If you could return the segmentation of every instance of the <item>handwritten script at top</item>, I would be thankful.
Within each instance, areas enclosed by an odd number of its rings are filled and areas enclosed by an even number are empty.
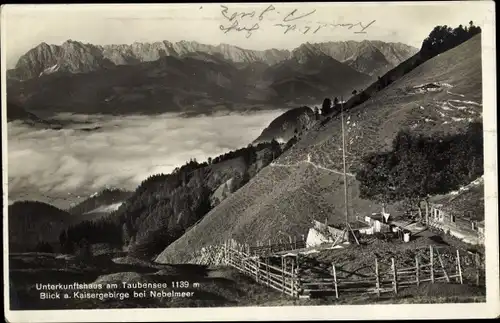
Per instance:
[[[246,32],[246,38],[250,38],[255,30],[260,29],[260,23],[266,20],[275,21],[273,26],[282,30],[284,34],[292,32],[298,32],[304,34],[315,34],[321,30],[332,29],[339,27],[346,28],[357,34],[365,34],[367,29],[377,21],[373,20],[367,23],[357,22],[342,23],[330,22],[312,21],[317,10],[302,10],[298,9],[288,10],[277,10],[275,6],[269,5],[259,10],[248,11],[248,12],[232,10],[226,5],[221,5],[221,14],[228,23],[219,25],[220,30],[225,33],[234,32]]]

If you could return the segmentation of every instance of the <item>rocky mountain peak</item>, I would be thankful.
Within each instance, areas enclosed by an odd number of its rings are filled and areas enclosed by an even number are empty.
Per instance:
[[[306,43],[299,46],[292,51],[276,49],[260,50],[248,50],[233,45],[222,43],[216,46],[185,40],[173,43],[166,40],[149,43],[145,42],[135,42],[131,44],[93,45],[69,39],[59,46],[43,43],[32,49],[20,58],[14,70],[9,70],[9,77],[24,80],[39,76],[46,70],[76,73],[86,72],[117,65],[127,65],[158,60],[164,56],[180,57],[192,52],[203,52],[210,55],[216,55],[230,62],[247,64],[259,62],[268,65],[274,65],[293,58],[300,64],[320,58],[330,57],[338,61],[350,63],[353,68],[363,73],[373,75],[390,69],[417,52],[416,48],[402,44],[377,41],[350,41],[342,42]],[[362,63],[354,63],[361,59]],[[57,70],[53,67],[57,64]]]

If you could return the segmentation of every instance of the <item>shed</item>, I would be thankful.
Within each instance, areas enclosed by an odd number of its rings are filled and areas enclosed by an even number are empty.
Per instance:
[[[390,232],[390,227],[388,223],[389,217],[390,216],[386,213],[387,214],[375,213],[371,214],[373,215],[365,216],[365,222],[369,224],[372,229],[373,230],[365,230],[365,232],[377,233],[378,232]]]

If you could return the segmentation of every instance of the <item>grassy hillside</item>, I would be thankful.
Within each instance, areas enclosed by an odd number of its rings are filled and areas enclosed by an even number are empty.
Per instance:
[[[232,238],[245,242],[265,241],[287,238],[287,234],[306,234],[312,219],[323,220],[328,217],[329,222],[343,222],[343,191],[341,122],[339,116],[334,116],[328,121],[319,124],[303,136],[300,141],[276,161],[277,165],[266,167],[246,185],[228,198],[204,217],[198,224],[168,247],[156,260],[160,262],[182,262],[190,260],[192,253],[204,246]],[[362,104],[352,107],[346,114],[348,172],[355,173],[363,156],[371,152],[388,150],[399,129],[410,129],[415,132],[431,134],[440,132],[451,133],[463,132],[470,121],[481,120],[482,111],[481,56],[480,34],[464,43],[427,61],[372,96]],[[349,176],[349,207],[355,215],[381,210],[375,202],[359,199],[358,185],[353,176]]]

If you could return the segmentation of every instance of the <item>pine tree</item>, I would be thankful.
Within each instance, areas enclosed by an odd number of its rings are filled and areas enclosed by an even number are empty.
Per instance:
[[[323,102],[322,107],[321,113],[322,115],[326,115],[330,113],[331,112],[331,108],[332,104],[331,99],[327,98],[325,98]]]

